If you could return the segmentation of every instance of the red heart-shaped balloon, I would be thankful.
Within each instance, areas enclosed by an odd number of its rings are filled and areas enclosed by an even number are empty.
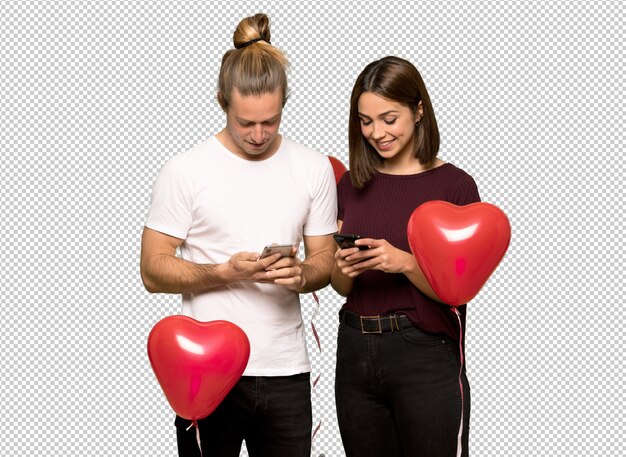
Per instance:
[[[176,315],[161,319],[151,330],[148,340],[148,355],[154,372],[172,409],[181,417],[190,420],[198,420],[211,414],[241,377],[247,364],[250,352],[249,340],[243,330],[231,322],[223,321],[200,322],[186,316]]]
[[[409,220],[407,232],[410,247],[430,285],[443,302],[455,307],[466,303],[474,297],[486,282],[502,259],[509,245],[511,234],[510,224],[505,214],[496,206],[483,202],[460,206],[438,200],[425,203],[414,210]]]
[[[327,156],[332,166],[335,178],[336,183],[340,183],[339,182],[341,178],[347,171],[347,170],[344,164],[340,161],[334,157],[330,156]]]

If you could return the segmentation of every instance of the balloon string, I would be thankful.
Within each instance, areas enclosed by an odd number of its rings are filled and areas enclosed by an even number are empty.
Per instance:
[[[200,454],[201,457],[202,457],[202,451],[200,435],[199,427],[197,421],[193,420],[189,426],[190,427],[187,427],[186,431],[188,431],[193,427],[195,427],[196,434],[196,438]]]
[[[460,314],[457,308],[453,308],[452,310],[455,314],[457,318],[459,325],[459,345],[460,361],[459,380],[459,384],[461,399],[461,414],[460,423],[457,440],[457,452],[456,456],[460,457],[462,453],[462,437],[463,429],[464,407],[464,391],[463,386],[462,377],[464,366],[463,334],[463,329]]]
[[[321,420],[320,420],[317,425],[314,431],[313,430],[312,439],[313,440],[320,429],[321,427]]]
[[[312,331],[314,336],[320,353],[322,352],[320,339],[314,323],[315,319],[319,313],[320,307],[320,301],[316,293],[314,292],[313,291],[312,295],[316,303],[316,306],[312,315],[311,322]]]
[[[320,354],[322,353],[321,342],[316,328],[315,323],[316,318],[319,313],[320,309],[320,302],[319,298],[315,292],[311,292],[316,305],[312,314],[311,321],[311,328]],[[313,383],[312,389],[315,396],[316,402],[315,402],[318,407],[317,395],[317,391],[316,387],[321,379],[321,373],[319,373],[315,379]],[[312,441],[314,441],[316,436],[320,429],[323,421],[319,419],[315,428],[312,434]]]

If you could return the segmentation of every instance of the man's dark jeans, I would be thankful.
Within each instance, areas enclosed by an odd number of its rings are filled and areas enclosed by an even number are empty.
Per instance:
[[[198,421],[203,457],[238,457],[244,439],[250,457],[310,457],[311,447],[312,415],[310,373],[305,373],[293,376],[261,377],[243,376],[214,412],[206,418]],[[188,429],[190,421],[177,417],[176,423],[179,457],[200,457],[194,426]]]

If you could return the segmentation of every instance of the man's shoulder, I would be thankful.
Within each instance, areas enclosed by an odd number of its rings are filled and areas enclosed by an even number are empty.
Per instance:
[[[282,146],[286,154],[293,158],[301,163],[304,162],[323,164],[327,158],[321,153],[307,146],[303,145],[283,136],[282,142],[283,142]]]
[[[208,152],[217,148],[220,144],[215,136],[212,136],[208,138],[203,140],[184,151],[179,153],[176,157],[180,160],[196,160],[200,158],[206,158]]]
[[[199,164],[208,160],[215,155],[210,153],[213,150],[218,146],[216,137],[212,136],[173,156],[167,162],[172,163],[175,167],[190,171],[198,168]]]
[[[309,147],[283,136],[282,139],[282,146],[285,151],[292,153],[297,152],[295,153],[300,153],[309,154],[313,156],[321,155],[322,154]]]

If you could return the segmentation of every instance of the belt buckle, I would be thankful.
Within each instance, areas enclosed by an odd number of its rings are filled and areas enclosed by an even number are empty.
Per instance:
[[[377,316],[358,316],[360,317],[360,321],[362,334],[382,334],[382,328],[380,319],[380,315],[375,315]],[[376,319],[378,323],[378,330],[372,331],[366,331],[365,332],[363,319]]]

